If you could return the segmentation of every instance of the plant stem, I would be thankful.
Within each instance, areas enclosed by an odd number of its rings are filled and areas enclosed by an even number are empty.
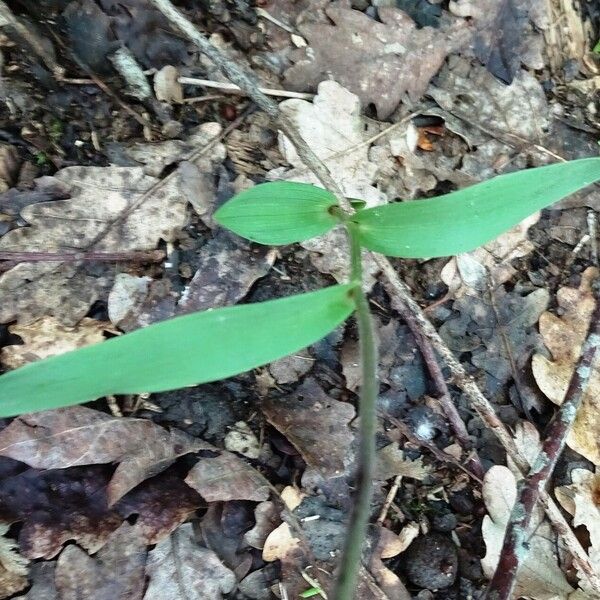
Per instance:
[[[377,349],[372,318],[367,297],[362,287],[362,272],[361,249],[356,230],[351,222],[347,226],[351,249],[351,268],[352,280],[358,284],[355,289],[356,317],[358,324],[362,374],[359,415],[360,420],[359,439],[359,452],[356,482],[356,497],[346,537],[335,593],[334,600],[350,600],[354,598],[361,561],[361,557],[371,510],[372,484],[375,472],[376,456],[375,436],[376,432],[376,404],[378,393],[377,362]]]

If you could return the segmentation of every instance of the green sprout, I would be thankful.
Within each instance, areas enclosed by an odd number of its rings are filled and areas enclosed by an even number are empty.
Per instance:
[[[359,202],[352,202],[354,213],[344,211],[330,192],[305,183],[275,182],[258,185],[234,197],[214,214],[216,222],[250,241],[271,245],[291,244],[326,233],[338,225],[348,232],[351,274],[347,283],[312,292],[264,302],[228,307],[177,317],[101,343],[27,365],[0,376],[0,417],[78,404],[110,395],[163,391],[217,380],[239,374],[293,353],[320,340],[354,313],[358,323],[362,373],[360,401],[360,458],[362,483],[359,487],[342,558],[335,600],[348,600],[354,596],[360,559],[370,512],[375,453],[376,400],[379,389],[377,378],[377,349],[369,306],[362,284],[362,255],[365,249],[395,257],[426,258],[468,252],[500,235],[527,217],[600,179],[600,158],[588,158],[503,175],[465,189],[435,198],[366,208]]]

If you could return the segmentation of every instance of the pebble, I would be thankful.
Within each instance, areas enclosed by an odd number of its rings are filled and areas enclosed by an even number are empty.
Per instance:
[[[407,550],[405,556],[406,574],[411,583],[425,589],[434,590],[447,588],[453,584],[457,575],[458,561],[457,550],[453,542],[441,534],[430,534],[416,539]]]

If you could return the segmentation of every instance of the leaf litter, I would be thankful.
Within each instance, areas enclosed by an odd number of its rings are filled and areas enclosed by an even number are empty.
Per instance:
[[[207,589],[216,598],[228,594],[240,578],[240,590],[266,598],[267,588],[279,579],[289,594],[302,593],[312,586],[320,567],[331,572],[333,552],[344,526],[340,506],[347,506],[355,440],[354,395],[359,390],[351,326],[338,341],[271,365],[269,378],[253,403],[254,378],[140,399],[144,418],[112,417],[92,410],[89,423],[106,422],[112,454],[97,450],[101,439],[76,439],[72,445],[83,458],[75,460],[65,449],[61,458],[35,437],[19,440],[29,449],[15,460],[1,458],[15,470],[0,483],[2,521],[18,524],[19,550],[26,558],[59,557],[59,569],[54,573],[54,562],[33,564],[29,580],[34,584],[24,598],[57,598],[56,582],[63,598],[85,585],[104,595],[110,566],[127,544],[126,536],[141,552],[121,583],[128,597],[184,597],[172,584],[183,564],[190,581],[189,590]],[[315,102],[287,101],[281,103],[349,195],[374,204],[435,194],[447,186],[461,187],[510,169],[544,163],[549,157],[531,144],[549,144],[556,107],[549,107],[539,81],[519,64],[537,68],[540,36],[530,24],[544,30],[544,17],[520,0],[489,3],[451,2],[449,15],[445,5],[397,2],[418,24],[396,8],[378,7],[376,14],[349,8],[349,3],[281,3],[281,6],[266,6],[296,32],[304,33],[308,47],[291,53],[287,30],[265,19],[270,54],[256,47],[254,68],[267,80],[287,69],[287,82],[304,77],[319,92]],[[166,268],[127,267],[116,275],[112,267],[22,263],[0,278],[0,288],[19,295],[17,311],[3,303],[3,319],[24,344],[4,345],[2,364],[15,365],[47,353],[102,340],[110,325],[89,319],[89,308],[107,300],[112,327],[130,331],[183,311],[242,301],[256,287],[260,295],[277,293],[278,270],[284,260],[269,249],[242,245],[214,230],[211,213],[230,191],[247,185],[277,161],[291,165],[272,171],[269,177],[301,180],[308,175],[283,138],[280,139],[282,156],[267,141],[275,136],[265,125],[255,126],[252,139],[265,141],[261,152],[244,155],[248,168],[235,158],[233,144],[225,167],[223,148],[195,166],[185,160],[191,148],[188,139],[110,147],[117,158],[113,167],[66,167],[53,178],[38,179],[28,201],[26,192],[0,198],[0,208],[14,225],[19,210],[29,227],[14,230],[1,241],[25,251],[84,249],[106,216],[105,197],[91,197],[69,169],[77,170],[88,185],[97,185],[101,173],[141,182],[133,192],[125,185],[110,191],[127,197],[123,207],[173,169],[166,197],[171,204],[162,217],[127,219],[103,240],[99,250],[153,249],[166,242],[169,253],[176,246],[185,263]],[[453,338],[468,369],[478,368],[499,401],[505,401],[513,374],[509,353],[520,371],[527,371],[532,350],[550,360],[534,330],[539,313],[547,310],[548,296],[540,284],[513,287],[536,244],[527,237],[534,219],[497,241],[498,244],[451,260],[441,278],[448,286],[451,300],[432,312],[439,324],[450,322]],[[378,533],[369,533],[374,552],[368,569],[361,570],[360,597],[407,598],[402,554],[390,550],[406,546],[389,540],[405,530],[409,539],[430,539],[422,535],[444,520],[427,513],[438,497],[466,488],[461,480],[433,467],[413,445],[399,446],[393,432],[378,431],[379,478],[398,480],[399,491]],[[395,314],[388,325],[382,325],[382,402],[385,411],[395,408],[416,428],[418,419],[410,411],[436,405],[415,343]],[[126,2],[127,9],[102,1],[117,27],[104,35],[129,40],[133,53],[144,65],[152,51],[139,33],[152,21],[143,2]],[[595,545],[592,475],[572,472],[572,481],[557,492],[574,524],[583,524],[591,535],[590,557]],[[339,251],[346,242],[340,238],[318,247],[307,245],[312,261],[322,271],[342,278],[346,264]],[[380,119],[387,112],[395,122],[416,106],[420,115],[436,120],[432,139],[418,118],[373,142],[368,140],[387,125],[361,116],[373,103]],[[247,24],[243,12],[223,4],[217,21],[239,41]],[[294,511],[303,523],[300,531],[284,513],[268,482],[300,481],[302,489],[285,488],[281,494],[295,497],[285,510]],[[57,426],[50,418],[46,424],[22,416],[0,432],[12,437],[21,428],[43,431]],[[354,25],[358,41],[374,31],[381,35],[367,49],[352,46],[347,52],[324,58],[350,39]],[[442,269],[430,264],[401,266],[418,290],[425,278]],[[368,77],[361,80],[361,69],[345,70],[346,82],[330,68],[370,57]],[[478,531],[476,516],[443,533],[465,545],[464,529]],[[522,593],[530,597],[546,597],[548,582],[527,578]],[[160,30],[173,45],[169,60],[182,73],[187,68],[178,62],[185,44]],[[434,442],[444,449],[453,441],[444,427],[431,429]],[[374,287],[374,304],[388,323],[388,300]],[[413,513],[404,493],[412,489],[426,508],[422,513]],[[372,69],[408,51],[400,70]],[[169,117],[183,114],[181,91],[170,98]],[[544,545],[543,557],[553,572],[560,573],[554,550]],[[263,559],[282,560],[281,574],[274,563],[258,568],[254,551],[263,551]],[[361,86],[373,78],[388,78],[375,96],[372,85]],[[488,68],[474,64],[466,47],[471,44]],[[317,404],[332,409],[325,420],[314,416]],[[459,583],[473,595],[477,576]],[[74,204],[80,224],[63,217]],[[494,55],[509,56],[503,74]],[[562,360],[541,331],[554,362]],[[489,557],[499,532],[487,538]],[[334,427],[336,444],[327,445],[329,428]],[[149,582],[146,591],[139,585],[141,569]],[[553,538],[545,523],[540,525],[541,537]],[[474,555],[471,533],[464,550]],[[227,407],[231,398],[248,407]],[[36,490],[32,503],[23,490]],[[147,544],[158,544],[146,558]],[[55,230],[48,218],[59,215]],[[423,69],[408,68],[420,59]],[[200,519],[195,511],[209,505]],[[511,86],[497,80],[512,77]]]

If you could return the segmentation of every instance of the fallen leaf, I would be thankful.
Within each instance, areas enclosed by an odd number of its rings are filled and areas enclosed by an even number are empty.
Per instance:
[[[367,145],[359,145],[369,137],[366,122],[361,115],[359,98],[334,81],[324,81],[318,87],[318,93],[312,103],[303,100],[291,99],[280,103],[280,109],[297,128],[300,134],[316,155],[324,161],[334,179],[347,197],[365,200],[369,208],[385,203],[386,198],[373,184],[379,165],[369,160]],[[311,260],[320,271],[331,274],[339,281],[345,280],[349,272],[347,253],[347,242],[344,232],[338,228],[323,236],[302,242],[302,246],[313,253]],[[285,158],[295,168],[288,171],[275,170],[269,173],[269,177],[321,185],[315,176],[306,169],[289,140],[281,133],[279,137],[280,147]],[[365,258],[364,268],[368,281],[372,284],[378,268],[372,260]]]
[[[531,531],[536,532],[527,540],[528,552],[517,577],[515,591],[515,597],[525,596],[537,600],[546,600],[567,599],[569,594],[574,591],[565,578],[559,566],[553,532],[550,525],[543,521],[543,512],[537,507],[532,520]],[[482,533],[486,547],[486,554],[481,562],[484,573],[489,579],[493,575],[497,565],[511,511],[517,496],[517,484],[514,474],[505,466],[492,466],[485,475],[482,490],[483,497],[488,513],[483,519]]]
[[[17,324],[9,326],[9,332],[22,338],[24,344],[6,346],[0,350],[0,362],[10,369],[15,369],[29,363],[77,349],[85,346],[104,341],[105,337],[104,332],[117,333],[110,323],[89,318],[85,318],[73,327],[65,326],[53,317],[44,317],[25,325]]]
[[[18,597],[18,600],[59,600],[58,593],[55,586],[55,567],[56,563],[52,561],[35,562],[31,567],[30,575],[31,583],[31,587],[27,594]]]
[[[29,585],[28,581],[29,561],[18,553],[17,544],[12,540],[5,536],[10,526],[0,523],[0,599],[9,598]]]
[[[424,466],[422,456],[414,460],[406,459],[402,450],[397,443],[392,443],[378,451],[377,456],[376,472],[375,479],[384,481],[399,476],[415,479],[419,481],[423,480],[432,473],[431,467]]]
[[[254,548],[263,550],[265,541],[274,529],[277,527],[281,520],[278,509],[275,503],[271,501],[265,501],[257,505],[255,509],[255,526],[244,534],[244,541]]]
[[[166,65],[155,73],[153,81],[155,96],[160,101],[179,104],[183,103],[183,86],[178,82],[179,74],[177,68],[171,65]]]
[[[188,600],[218,600],[235,588],[236,578],[233,572],[224,566],[213,551],[201,546],[195,541],[191,524],[184,524],[168,538],[159,543],[149,554],[145,572],[149,579],[148,587],[143,600],[180,600],[184,597]]]
[[[282,523],[270,532],[265,541],[262,550],[262,557],[265,562],[271,562],[277,560],[285,560],[288,554],[293,552],[300,547],[300,540],[293,535],[289,526],[287,523]]]
[[[236,500],[249,500],[260,502],[268,499],[270,492],[270,486],[267,480],[256,470],[243,460],[228,452],[222,452],[219,456],[212,458],[201,458],[188,474],[185,481],[189,486],[198,491],[207,502],[212,502]]]
[[[534,0],[494,0],[488,1],[458,0],[450,2],[449,9],[451,13],[463,17],[469,17],[475,32],[472,43],[475,54],[491,73],[507,84],[512,82],[522,62],[533,69],[542,69],[545,65],[542,55],[543,45],[543,38],[534,32],[530,19],[529,12],[533,12]],[[542,23],[538,9],[534,14],[538,24]]]
[[[266,399],[262,405],[262,410],[268,421],[292,443],[309,466],[319,470],[325,476],[338,476],[345,473],[352,459],[351,451],[354,435],[348,424],[355,418],[355,410],[351,404],[334,400],[327,395],[314,379],[308,377],[293,393],[282,398]]]
[[[571,474],[572,484],[555,488],[554,492],[558,500],[565,510],[573,516],[573,523],[575,527],[583,525],[587,528],[590,539],[588,554],[592,568],[600,573],[600,476],[585,469],[572,469]],[[589,586],[588,579],[584,574],[580,574],[580,580],[579,584],[583,591],[593,595],[593,591]]]
[[[414,103],[425,91],[430,80],[438,71],[448,54],[460,48],[469,38],[468,30],[463,23],[455,23],[443,31],[427,27],[418,29],[412,19],[404,12],[392,7],[382,6],[378,7],[378,21],[357,10],[346,8],[342,2],[334,2],[325,9],[326,16],[334,23],[312,21],[297,25],[299,30],[309,43],[305,56],[285,73],[286,82],[291,89],[303,91],[314,89],[320,81],[334,79],[360,97],[364,106],[375,104],[379,118],[384,119],[391,114],[407,93]]]
[[[542,347],[541,337],[534,328],[543,312],[548,307],[549,293],[544,289],[538,289],[525,295],[517,287],[509,293],[502,286],[492,291],[495,308],[491,303],[490,295],[481,293],[463,296],[454,301],[452,307],[456,314],[445,322],[440,329],[440,334],[449,346],[458,353],[471,352],[471,363],[480,369],[485,377],[484,386],[492,396],[498,394],[504,384],[513,377],[512,362],[519,369],[524,369],[532,352]]]
[[[226,450],[237,453],[252,459],[258,459],[260,455],[260,444],[258,439],[247,423],[243,421],[237,421],[232,427],[225,437],[224,442]]]
[[[146,552],[146,543],[138,534],[135,527],[126,522],[112,533],[107,542],[93,558],[76,545],[68,545],[58,558],[55,574],[55,584],[61,600],[78,600],[83,597],[98,600],[113,600],[117,597],[121,600],[141,600],[143,596],[145,575]]]
[[[18,417],[0,433],[0,455],[22,461],[32,467],[40,469],[61,469],[76,466],[120,462],[108,487],[109,504],[113,504],[141,482],[159,473],[175,461],[180,456],[203,449],[214,449],[211,445],[177,430],[168,431],[146,419],[116,417],[84,407],[73,407],[35,413]]]
[[[311,370],[315,361],[306,348],[296,354],[285,357],[275,361],[269,364],[268,370],[278,384],[287,384],[294,383]]]
[[[191,312],[235,304],[245,296],[255,281],[268,273],[276,258],[276,250],[267,246],[257,246],[240,239],[225,231],[220,231],[200,249],[195,262],[196,273],[179,302],[178,312]]]
[[[547,311],[540,316],[539,327],[544,343],[550,352],[551,359],[540,353],[533,355],[532,366],[535,379],[542,392],[553,402],[558,405],[562,403],[582,345],[585,338],[595,303],[592,285],[599,273],[595,268],[589,267],[582,275],[580,288],[563,287],[557,293],[557,299],[561,312],[561,317]],[[596,466],[600,466],[600,400],[600,371],[596,365],[592,370],[587,390],[583,398],[574,423],[567,439],[567,444],[574,450],[593,462]]]

